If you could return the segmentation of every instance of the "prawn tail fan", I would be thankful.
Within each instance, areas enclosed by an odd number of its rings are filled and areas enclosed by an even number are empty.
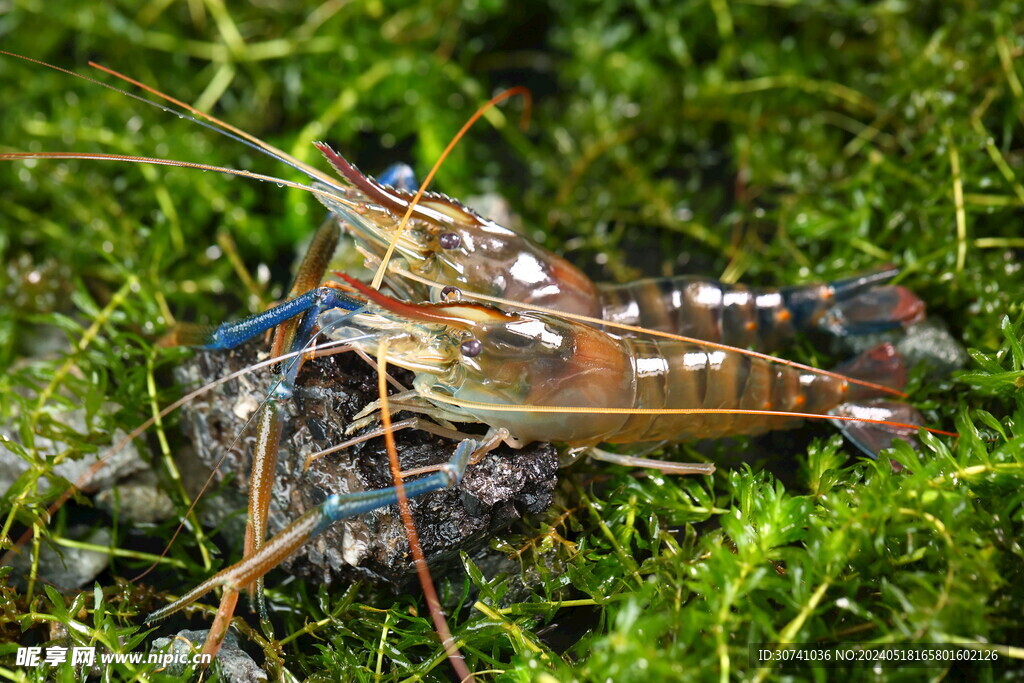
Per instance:
[[[879,391],[868,386],[851,384],[847,401],[830,410],[829,414],[842,418],[856,418],[833,420],[835,425],[847,439],[874,459],[882,450],[892,447],[895,440],[904,440],[917,449],[916,430],[908,425],[925,425],[924,417],[910,404],[879,398]],[[864,352],[836,368],[837,372],[852,378],[899,390],[906,384],[907,371],[903,358],[890,343],[883,343]]]

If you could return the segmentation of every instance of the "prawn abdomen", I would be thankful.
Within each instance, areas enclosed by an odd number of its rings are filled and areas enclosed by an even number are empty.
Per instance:
[[[701,413],[702,410],[794,410],[809,402],[801,393],[801,372],[738,352],[710,349],[696,344],[662,340],[626,339],[637,367],[649,369],[637,373],[636,407],[644,409],[694,410],[690,413],[634,415],[619,433],[605,440],[611,443],[654,441],[681,441],[743,434],[750,435],[796,426],[800,420],[790,417],[743,414]],[[815,376],[810,381],[814,383],[824,380],[835,382],[832,378]]]
[[[644,279],[628,284],[600,287],[602,317],[611,322],[670,332],[734,346],[768,351],[780,348],[801,332],[825,331],[838,336],[872,333],[920,321],[924,314],[924,303],[906,288],[883,284],[899,273],[896,268],[888,268],[830,283],[798,285],[780,288],[758,288],[724,283],[709,277],[689,276]]]
[[[704,410],[752,410],[824,413],[851,398],[850,384],[841,378],[805,372],[735,351],[717,350],[686,342],[611,337],[591,328],[581,335],[588,339],[604,336],[609,343],[581,345],[600,348],[603,359],[597,364],[593,347],[586,362],[577,357],[566,358],[559,369],[546,362],[545,371],[518,383],[515,392],[494,376],[484,383],[468,382],[448,389],[468,418],[496,427],[503,427],[522,441],[541,440],[567,443],[574,447],[609,443],[635,443],[657,441],[681,441],[737,435],[751,435],[797,426],[802,420],[791,415],[709,414]],[[551,412],[551,408],[584,408],[584,412]],[[675,412],[657,414],[662,409]]]

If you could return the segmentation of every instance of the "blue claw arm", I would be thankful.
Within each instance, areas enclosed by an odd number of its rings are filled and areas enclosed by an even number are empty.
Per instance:
[[[312,538],[321,533],[334,522],[396,503],[399,497],[395,486],[382,489],[346,494],[333,494],[318,506],[309,510],[268,541],[259,551],[215,575],[170,604],[148,615],[144,622],[148,624],[162,620],[192,603],[216,587],[225,586],[238,590],[252,583],[272,569]],[[437,490],[453,486],[461,481],[472,455],[479,447],[478,442],[468,439],[459,443],[452,458],[436,472],[404,484],[406,497],[412,498]]]
[[[234,348],[248,340],[290,319],[308,312],[312,313],[311,318],[314,324],[319,314],[328,309],[340,309],[353,312],[363,308],[364,304],[348,296],[336,289],[328,287],[318,287],[268,310],[238,321],[225,323],[214,329],[204,340],[202,347],[215,350],[224,350]]]

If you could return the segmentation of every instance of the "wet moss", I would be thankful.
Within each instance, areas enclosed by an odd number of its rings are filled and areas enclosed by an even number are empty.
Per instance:
[[[529,234],[605,280],[690,271],[763,285],[829,279],[889,262],[973,353],[972,366],[961,376],[914,379],[912,398],[936,426],[958,430],[961,440],[927,439],[922,453],[896,452],[910,472],[894,476],[887,464],[864,461],[818,428],[769,442],[772,453],[703,481],[670,479],[611,468],[574,469],[550,512],[492,542],[515,560],[507,576],[487,576],[470,564],[444,582],[453,627],[474,670],[501,670],[507,679],[637,680],[767,676],[747,659],[749,643],[869,641],[1019,644],[1024,623],[1022,456],[1022,247],[1021,3],[643,3],[479,0],[475,2],[222,5],[218,3],[16,3],[0,20],[3,48],[85,72],[90,58],[182,97],[308,161],[317,161],[310,141],[325,138],[370,173],[404,159],[423,175],[473,108],[499,88],[526,84],[535,95],[528,129],[515,126],[523,105],[514,101],[476,127],[437,176],[436,187],[458,197],[494,191],[508,198]],[[0,309],[0,408],[6,449],[30,467],[2,496],[5,545],[31,525],[59,548],[70,521],[90,505],[84,496],[49,521],[42,514],[59,490],[46,444],[61,443],[59,459],[88,457],[180,395],[169,374],[186,353],[154,349],[154,340],[174,320],[213,322],[253,312],[282,295],[298,244],[320,220],[320,205],[302,193],[190,171],[88,161],[0,163],[0,282],[6,298]],[[161,156],[276,173],[293,180],[296,174],[224,138],[106,90],[7,57],[0,59],[0,147],[4,151],[79,151]],[[117,577],[134,577],[167,542],[178,521],[134,532],[122,519],[88,517],[113,529],[117,554],[93,592],[2,589],[0,656],[8,657],[16,644],[71,642],[141,650],[140,615],[239,555],[238,540],[190,525],[155,572],[129,587]],[[357,588],[335,594],[277,576],[269,581],[282,650],[251,644],[295,677],[445,680],[449,671],[420,598]],[[184,518],[188,503],[169,456],[187,446],[172,417],[144,439],[141,449]],[[805,344],[793,356],[825,367],[836,360]],[[714,458],[750,453],[742,440],[711,447]],[[1000,668],[1020,663],[1004,648]],[[126,666],[114,678],[148,670]]]

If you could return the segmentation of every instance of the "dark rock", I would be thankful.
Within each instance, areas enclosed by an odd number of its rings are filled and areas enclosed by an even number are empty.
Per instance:
[[[377,398],[377,374],[354,354],[348,353],[308,361],[297,379],[294,400],[284,404],[285,422],[269,522],[271,534],[332,493],[358,492],[392,485],[383,438],[376,438],[316,460],[308,470],[303,470],[307,457],[345,440],[344,429],[358,411]],[[460,550],[470,551],[524,514],[540,512],[549,505],[556,481],[557,453],[550,444],[534,444],[518,451],[502,445],[470,469],[458,489],[443,490],[410,501],[424,554],[434,568],[456,562]],[[285,563],[285,569],[302,577],[328,583],[363,578],[404,586],[414,575],[408,543],[396,506],[391,506],[336,524]],[[215,476],[218,480],[231,473],[238,488],[248,490],[254,427],[238,438],[267,395],[274,376],[268,368],[221,385],[183,408],[183,421],[199,460],[209,467],[224,458]],[[230,352],[197,351],[196,356],[177,370],[177,380],[189,385],[200,385],[256,362],[258,343]],[[403,471],[449,461],[456,442],[408,428],[395,434]],[[398,379],[408,385],[412,377],[399,370]]]

